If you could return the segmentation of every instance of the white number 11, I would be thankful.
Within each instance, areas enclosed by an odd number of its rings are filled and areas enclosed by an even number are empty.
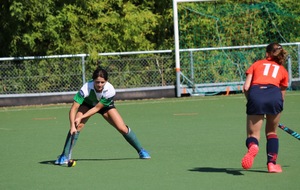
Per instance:
[[[264,76],[268,76],[271,65],[271,64],[263,64],[265,67],[263,74]],[[275,78],[276,78],[276,77],[278,73],[278,71],[280,67],[277,65],[272,65],[274,68],[273,72],[272,73],[272,77]]]

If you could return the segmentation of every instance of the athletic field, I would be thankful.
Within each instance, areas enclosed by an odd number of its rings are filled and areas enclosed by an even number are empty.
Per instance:
[[[58,189],[79,190],[101,189],[106,190],[119,189],[132,190],[138,189],[149,190],[169,190],[202,189],[206,190],[263,189],[281,190],[286,189],[297,189],[299,177],[300,141],[278,128],[280,143],[278,162],[283,168],[283,173],[277,174],[268,174],[266,165],[265,138],[260,139],[260,151],[256,158],[252,169],[246,171],[242,169],[240,162],[246,151],[245,142],[245,97],[241,95],[195,97],[149,100],[127,101],[117,101],[116,105],[127,125],[131,127],[143,145],[150,153],[152,157],[150,160],[139,160],[136,152],[115,129],[107,124],[99,114],[91,118],[82,132],[73,151],[73,158],[77,161],[77,165],[71,168],[53,165],[54,161],[61,152],[69,126],[68,113],[71,104],[4,108],[0,108],[0,142],[1,159],[0,166],[0,190],[38,190]],[[300,133],[300,92],[287,92],[284,110],[280,122]]]

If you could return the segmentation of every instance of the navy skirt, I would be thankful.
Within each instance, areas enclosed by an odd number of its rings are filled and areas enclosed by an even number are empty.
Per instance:
[[[254,85],[250,87],[248,94],[248,100],[246,106],[247,109],[246,112],[249,115],[263,115],[265,114],[276,115],[283,111],[283,100],[281,90],[277,86],[271,85]]]

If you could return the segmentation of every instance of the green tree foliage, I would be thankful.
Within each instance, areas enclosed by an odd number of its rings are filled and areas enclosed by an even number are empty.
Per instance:
[[[1,14],[1,22],[6,24],[2,28],[1,41],[6,38],[5,46],[2,46],[1,56],[18,56],[35,55],[66,54],[89,53],[94,54],[100,52],[110,52],[148,50],[153,50],[155,47],[155,43],[151,42],[150,39],[155,39],[155,31],[159,24],[160,15],[153,13],[149,7],[152,4],[135,1],[125,1],[121,0],[115,1],[105,0],[101,1],[95,0],[76,1],[44,0],[16,0],[14,1],[6,1],[1,5],[1,9],[6,11]]]
[[[89,53],[95,55],[100,52],[117,52],[162,49],[173,49],[173,12],[172,1],[151,0],[147,1],[137,0],[20,0],[1,0],[0,5],[0,40],[1,44],[0,51],[0,57],[16,56],[67,54]],[[194,3],[179,3],[181,42],[183,48],[198,47],[204,47],[222,45],[261,44],[279,38],[289,41],[300,41],[300,24],[300,2],[292,0],[241,0],[237,2],[233,0],[223,0],[225,1]],[[236,9],[242,11],[244,15],[235,14]]]
[[[227,46],[232,46],[258,44],[268,43],[274,41],[282,43],[299,41],[300,31],[299,19],[300,17],[300,1],[282,0],[264,1],[258,0],[254,1],[246,0],[242,0],[237,2],[233,0],[222,1],[205,3],[190,3],[180,4],[179,9],[180,19],[181,48],[195,48],[204,47]]]

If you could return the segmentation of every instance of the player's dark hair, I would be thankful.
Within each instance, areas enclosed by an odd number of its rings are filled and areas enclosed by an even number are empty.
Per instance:
[[[99,67],[100,68],[98,68],[93,72],[92,79],[94,80],[98,78],[99,77],[104,78],[107,82],[108,78],[108,74],[107,71]]]
[[[285,63],[288,53],[285,51],[279,43],[270,43],[266,48],[266,52],[268,53],[270,58],[279,64],[282,65]]]

